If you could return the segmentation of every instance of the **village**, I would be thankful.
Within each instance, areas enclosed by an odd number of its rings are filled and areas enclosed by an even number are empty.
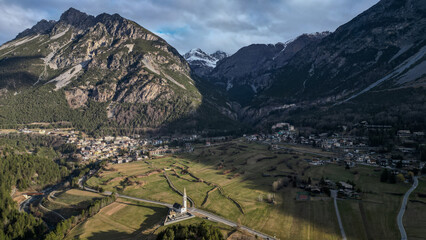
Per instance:
[[[250,142],[257,142],[271,145],[271,149],[287,148],[285,146],[308,146],[328,152],[333,153],[335,157],[324,160],[317,158],[304,159],[312,165],[320,165],[332,162],[339,162],[351,167],[358,165],[378,166],[393,169],[399,169],[404,172],[425,168],[425,161],[421,161],[422,153],[420,147],[425,148],[425,133],[420,131],[414,132],[407,130],[397,130],[393,138],[392,146],[384,150],[383,145],[373,146],[370,139],[365,134],[358,136],[348,134],[327,132],[323,133],[304,135],[290,123],[277,123],[271,127],[271,133],[243,134],[243,140]],[[99,138],[83,137],[81,133],[72,129],[36,130],[24,128],[17,131],[26,134],[38,134],[62,137],[68,143],[77,145],[77,150],[76,158],[82,162],[89,162],[97,160],[107,160],[116,164],[138,161],[156,156],[185,152],[192,152],[195,144],[202,144],[208,146],[218,142],[226,141],[237,138],[237,136],[202,137],[196,134],[191,135],[146,137],[138,135],[130,136],[107,136]],[[392,126],[384,125],[369,125],[365,120],[359,124],[359,128],[368,133],[374,133],[387,134],[391,132]]]
[[[425,162],[421,160],[422,154],[418,148],[425,147],[425,133],[420,131],[416,132],[412,132],[409,130],[397,130],[396,135],[392,136],[395,142],[391,149],[385,149],[381,146],[371,146],[369,143],[370,139],[365,136],[360,136],[346,135],[339,133],[329,133],[311,134],[308,136],[302,136],[296,128],[288,123],[279,123],[272,126],[272,134],[256,134],[244,136],[247,141],[252,141],[269,144],[275,149],[283,148],[286,144],[295,146],[300,145],[310,146],[328,152],[335,153],[336,157],[325,161],[316,158],[310,159],[305,159],[313,165],[321,165],[330,162],[340,162],[345,163],[348,167],[352,167],[357,164],[362,165],[377,166],[386,167],[392,169],[396,168],[410,171],[416,169],[421,169],[425,167]],[[368,131],[390,131],[391,126],[383,125],[369,125],[365,122],[360,126]]]

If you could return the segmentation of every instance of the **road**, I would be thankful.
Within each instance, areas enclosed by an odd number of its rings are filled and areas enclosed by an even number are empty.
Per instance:
[[[233,227],[239,227],[237,226],[241,227],[239,228],[251,234],[255,235],[264,239],[277,239],[275,238],[270,236],[252,229],[241,225],[239,226],[238,224],[229,220],[223,218],[211,213],[195,208],[190,208],[189,211],[208,217],[209,220],[217,222]]]
[[[61,219],[65,220],[65,219],[62,215],[57,212],[52,210],[45,207],[40,203],[39,206],[46,211],[51,212],[55,214],[61,218]]]
[[[403,199],[400,210],[397,217],[397,222],[399,230],[401,234],[401,240],[408,240],[407,235],[403,225],[403,216],[405,212],[407,203],[408,201],[409,195],[417,188],[418,184],[418,178],[416,177],[414,177],[414,182],[412,186],[405,194],[403,198]]]
[[[239,225],[236,223],[226,219],[218,216],[209,212],[192,207],[188,210],[193,213],[197,213],[206,217],[210,220],[213,221],[221,223],[232,227],[238,227]],[[172,204],[164,203],[162,202],[145,199],[138,198],[119,194],[117,194],[118,197],[137,201],[153,204],[164,206],[170,208],[172,207]],[[265,234],[241,225],[240,224],[240,229],[241,229],[251,234],[256,235],[261,238],[266,239],[274,240],[275,238]],[[94,192],[99,192],[94,189],[93,189],[80,185],[84,190]],[[103,192],[104,195],[111,195],[112,193],[108,191]]]
[[[42,199],[43,197],[43,195],[39,195],[41,196],[29,196],[29,198],[20,203],[19,207],[19,211],[24,211],[28,213],[30,213],[29,212],[28,208],[30,203],[34,202],[34,201]],[[40,192],[44,194],[44,196],[46,196],[50,194],[53,191],[57,189],[63,185],[64,183],[64,181],[53,186],[48,187],[46,188],[41,191]]]
[[[340,214],[338,209],[337,200],[337,190],[331,190],[331,196],[334,200],[334,204],[337,218],[338,222],[342,237],[343,240],[345,240],[347,239],[346,236],[341,219]]]

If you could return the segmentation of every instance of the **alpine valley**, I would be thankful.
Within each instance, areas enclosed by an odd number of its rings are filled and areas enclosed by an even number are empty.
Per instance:
[[[102,240],[243,240],[316,239],[325,240],[426,239],[426,0],[228,1],[79,0],[69,1],[44,0],[36,1],[0,1],[0,33],[11,34],[9,23],[25,25],[32,18],[37,23],[0,47],[0,240],[64,240],[79,239]],[[371,7],[335,30],[302,34],[276,43],[247,45],[232,53],[223,51],[255,39],[277,39],[288,35],[283,28],[312,27],[312,19],[320,19],[324,27],[331,27],[330,17],[338,19],[360,12],[359,7],[367,5]],[[152,27],[159,35],[117,14],[88,15],[67,4],[95,11],[115,10],[139,19],[140,23]],[[290,21],[295,14],[301,20],[301,10],[326,13],[298,22]],[[40,20],[42,16],[57,16],[62,15],[56,20]],[[175,43],[176,49],[165,40]]]

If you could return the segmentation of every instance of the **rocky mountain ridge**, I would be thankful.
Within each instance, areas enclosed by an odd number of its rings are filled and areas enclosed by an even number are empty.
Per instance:
[[[381,121],[385,122],[398,112],[391,108],[406,104],[412,104],[416,112],[425,110],[417,103],[423,99],[421,95],[412,95],[413,103],[408,98],[403,102],[389,105],[382,102],[382,107],[377,106],[378,112],[373,114],[359,110],[369,108],[374,104],[366,105],[365,99],[380,92],[383,100],[394,98],[395,92],[404,92],[408,90],[418,94],[424,91],[426,71],[426,2],[418,0],[382,0],[375,5],[314,44],[307,45],[295,54],[289,62],[271,73],[272,84],[258,93],[251,101],[251,106],[239,113],[247,119],[255,119],[264,123],[282,118],[288,118],[292,111],[312,113],[312,107],[324,111],[347,107],[358,110],[358,116],[367,116],[372,118],[377,114],[384,116]],[[399,118],[406,114],[402,107]],[[294,106],[286,108],[282,106]]]
[[[215,68],[217,63],[227,57],[228,57],[228,54],[224,52],[219,50],[211,54],[208,54],[198,48],[194,49],[193,49],[186,53],[183,56],[190,66],[194,74],[201,77],[205,77],[207,75]]]
[[[425,55],[426,51],[426,5],[424,1],[416,0],[383,0],[340,27],[333,33],[328,32],[312,34],[306,34],[284,44],[254,44],[242,48],[231,56],[221,61],[205,78],[225,91],[230,99],[229,106],[240,121],[264,127],[269,121],[280,121],[288,118],[294,112],[313,111],[305,109],[318,108],[328,111],[338,105],[363,106],[359,99],[378,91],[385,93],[381,96],[385,99],[386,94],[392,95],[403,89],[413,89],[413,92],[420,93],[415,88],[423,89],[425,85],[426,67]],[[378,107],[383,115],[389,115],[392,110]],[[414,96],[415,102],[421,101],[422,96]]]
[[[204,76],[215,84],[225,89],[230,93],[231,98],[240,103],[246,102],[259,92],[271,86],[273,79],[270,75],[273,71],[282,67],[287,64],[295,54],[307,45],[314,44],[318,42],[330,33],[328,32],[321,32],[323,33],[304,34],[296,38],[285,43],[269,44],[253,44],[242,48],[232,55],[219,62],[215,68],[208,74]]]

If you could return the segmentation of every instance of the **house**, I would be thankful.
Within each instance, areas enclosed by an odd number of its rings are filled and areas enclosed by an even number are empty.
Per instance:
[[[410,137],[411,135],[411,134],[410,130],[398,130],[397,134],[399,138],[400,137],[401,138],[406,137]]]
[[[352,185],[342,181],[340,181],[339,184],[345,189],[353,189],[353,186]]]

